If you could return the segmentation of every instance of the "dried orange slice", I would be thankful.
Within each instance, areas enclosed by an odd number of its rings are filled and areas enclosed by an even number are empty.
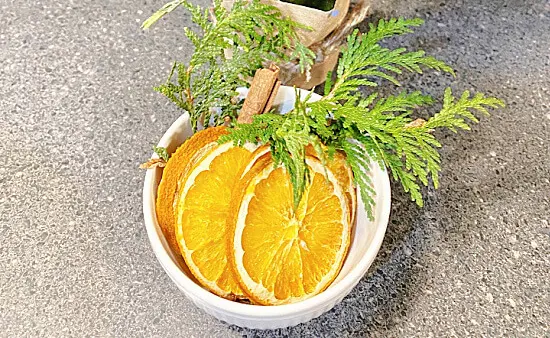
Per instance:
[[[179,187],[174,207],[175,212],[176,236],[183,257],[191,272],[200,283],[214,293],[220,296],[229,298],[240,297],[243,293],[229,264],[227,254],[229,252],[227,238],[231,236],[228,232],[227,225],[227,219],[234,187],[239,180],[243,171],[255,156],[259,156],[258,152],[254,152],[256,146],[248,144],[243,147],[235,147],[231,142],[215,147],[207,152],[178,183]]]
[[[291,181],[284,167],[275,168],[272,164],[266,165],[260,161],[245,175],[236,191],[241,191],[240,195],[233,198],[231,216],[228,220],[228,225],[234,226],[234,235],[229,240],[232,253],[230,257],[241,286],[249,297],[257,303],[267,305],[277,305],[301,301],[323,291],[336,278],[344,261],[350,241],[350,218],[346,198],[341,184],[329,168],[326,176],[321,162],[313,157],[307,157],[307,163],[310,168],[311,179],[300,204],[294,212]]]
[[[176,240],[174,222],[174,210],[173,206],[178,183],[181,176],[187,174],[193,165],[207,152],[218,145],[217,140],[219,137],[228,133],[225,127],[217,127],[206,129],[196,133],[178,148],[176,152],[172,154],[163,171],[162,178],[157,191],[156,209],[157,219],[165,237],[174,254],[179,252],[179,247]]]

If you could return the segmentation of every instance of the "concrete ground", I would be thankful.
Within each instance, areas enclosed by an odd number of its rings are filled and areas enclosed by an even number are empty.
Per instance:
[[[443,168],[440,190],[425,189],[426,206],[419,210],[395,184],[390,226],[381,251],[369,274],[340,305],[318,319],[293,328],[262,332],[231,327],[204,314],[180,293],[156,261],[146,235],[141,208],[141,191],[144,173],[136,167],[149,156],[152,145],[181,112],[151,88],[165,79],[173,59],[188,60],[191,46],[183,37],[182,27],[189,24],[189,16],[179,10],[145,34],[138,26],[162,1],[106,1],[0,0],[0,259],[0,336],[61,336],[270,337],[394,337],[493,336],[550,337],[550,4],[547,0],[401,0],[377,1],[373,8],[375,17],[396,15],[424,17],[426,24],[413,35],[389,42],[422,49],[455,65],[458,75],[456,80],[433,73],[411,77],[408,86],[439,96],[445,86],[484,92],[504,99],[507,104],[468,133],[441,133]]]

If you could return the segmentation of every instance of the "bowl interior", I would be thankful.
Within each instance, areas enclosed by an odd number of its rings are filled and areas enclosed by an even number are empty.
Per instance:
[[[352,237],[349,252],[340,273],[333,283],[322,293],[299,303],[309,303],[314,299],[331,292],[337,293],[339,289],[350,288],[356,284],[364,274],[374,259],[382,242],[385,233],[390,207],[390,193],[387,173],[375,164],[373,164],[370,173],[374,187],[377,192],[374,214],[374,220],[369,220],[366,214],[364,205],[359,194],[356,218],[356,223],[352,228]],[[144,209],[145,221],[149,237],[156,255],[163,267],[178,286],[186,293],[185,285],[192,283],[199,286],[178,253],[172,252],[161,230],[157,220],[155,206],[157,188],[162,175],[162,168],[156,168],[148,171],[145,181],[144,194]],[[158,145],[166,148],[172,153],[188,138],[193,134],[187,112],[178,118],[165,134]],[[274,105],[281,113],[286,113],[294,107],[295,97],[294,88],[282,86],[275,100]],[[205,299],[218,298],[220,302],[230,302],[233,307],[243,306],[264,309],[274,307],[266,307],[236,303],[228,301],[211,293],[204,289],[193,287],[193,292]],[[309,100],[316,101],[322,97],[314,93]],[[304,97],[309,93],[304,90],[299,90],[299,96]],[[244,98],[247,93],[246,88],[239,91]],[[290,305],[280,305],[279,307],[286,307]],[[173,269],[174,265],[178,269]]]

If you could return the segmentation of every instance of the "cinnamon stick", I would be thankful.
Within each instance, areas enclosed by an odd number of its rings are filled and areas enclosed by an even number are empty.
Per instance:
[[[280,68],[273,64],[269,68],[257,70],[254,77],[246,99],[240,113],[237,121],[240,123],[252,123],[254,115],[269,112],[271,109],[281,83],[278,78]]]

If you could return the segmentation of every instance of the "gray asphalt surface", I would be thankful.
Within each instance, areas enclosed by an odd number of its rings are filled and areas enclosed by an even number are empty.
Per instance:
[[[0,0],[0,213],[0,336],[202,337],[253,336],[268,337],[362,337],[501,336],[534,337],[550,336],[550,4],[547,0],[378,1],[373,7],[375,17],[397,15],[422,17],[428,22],[413,35],[389,42],[422,49],[453,64],[459,74],[456,80],[433,73],[411,77],[407,87],[440,96],[449,84],[458,92],[469,88],[503,98],[507,104],[468,133],[441,133],[443,170],[440,190],[425,189],[426,206],[419,210],[395,184],[391,222],[381,252],[369,274],[341,304],[320,318],[294,328],[261,332],[231,327],[202,313],[180,293],[156,261],[146,236],[141,208],[141,191],[144,174],[136,166],[148,157],[151,148],[180,112],[151,88],[164,80],[174,59],[188,60],[191,45],[183,38],[182,27],[189,24],[189,16],[179,10],[145,34],[138,26],[162,1],[59,1]]]

